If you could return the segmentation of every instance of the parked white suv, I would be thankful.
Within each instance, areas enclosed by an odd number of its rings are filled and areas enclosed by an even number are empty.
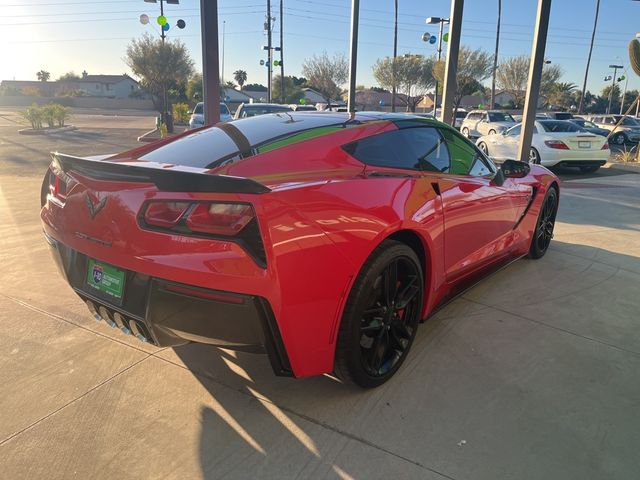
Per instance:
[[[192,129],[202,127],[204,124],[204,105],[202,101],[196,104],[189,121],[189,128]],[[228,108],[226,104],[221,102],[220,105],[220,122],[227,122],[233,119]]]
[[[510,128],[516,124],[515,120],[509,113],[493,110],[472,110],[466,117],[462,123],[460,130],[463,135],[468,138],[476,138],[485,135],[500,133]]]
[[[622,121],[613,134],[610,133],[610,143],[618,145],[623,145],[629,142],[640,142],[640,124],[634,117],[611,114],[609,115],[595,115],[591,117],[591,121],[601,128],[612,131],[618,122]]]

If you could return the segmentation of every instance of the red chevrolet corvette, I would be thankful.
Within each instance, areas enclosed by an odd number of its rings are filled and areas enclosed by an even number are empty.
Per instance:
[[[559,196],[559,180],[544,167],[508,160],[499,168],[462,135],[443,123],[407,115],[287,112],[245,119],[202,129],[113,156],[82,158],[56,153],[43,182],[41,215],[46,239],[62,274],[97,319],[159,346],[176,346],[190,341],[267,354],[275,374],[299,377],[329,373],[365,387],[377,386],[389,379],[404,362],[422,320],[484,275],[524,255],[537,259],[545,254],[552,237]]]

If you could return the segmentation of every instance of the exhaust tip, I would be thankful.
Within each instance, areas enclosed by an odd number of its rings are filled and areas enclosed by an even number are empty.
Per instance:
[[[134,336],[139,340],[146,343],[148,341],[146,337],[143,333],[142,329],[138,326],[137,321],[133,320],[132,319],[129,323],[130,328]]]
[[[114,328],[118,326],[116,324],[113,320],[108,310],[104,306],[100,306],[98,310],[98,311],[100,315],[110,327]]]
[[[125,319],[119,312],[115,312],[114,315],[114,322],[115,322],[117,326],[123,333],[127,334],[131,334],[131,330],[128,327]]]
[[[98,312],[95,305],[92,301],[88,300],[87,299],[86,304],[90,312],[93,316],[95,320],[99,321],[103,318],[101,316]]]

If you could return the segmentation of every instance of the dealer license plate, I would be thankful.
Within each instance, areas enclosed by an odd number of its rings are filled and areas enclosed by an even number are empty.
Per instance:
[[[108,264],[91,259],[88,262],[86,282],[89,287],[100,292],[102,297],[111,298],[115,303],[120,304],[123,296],[125,277],[125,272],[114,267]]]
[[[587,141],[579,141],[578,144],[579,148],[583,148],[588,149],[586,148],[591,148],[591,142]]]

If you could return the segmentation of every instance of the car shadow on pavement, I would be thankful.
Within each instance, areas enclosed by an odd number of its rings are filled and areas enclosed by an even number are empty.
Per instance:
[[[210,393],[213,404],[202,407],[199,452],[203,478],[216,479],[226,475],[232,478],[274,478],[337,477],[339,472],[349,478],[349,469],[336,458],[351,439],[325,424],[280,404],[275,398],[292,396],[296,405],[313,405],[323,400],[322,410],[343,405],[351,398],[366,393],[356,387],[345,385],[328,376],[300,379],[276,377],[271,369],[267,356],[230,351],[202,344],[189,344],[173,349],[180,363],[184,364]],[[220,386],[243,394],[246,398],[239,402],[236,395],[225,395]]]

